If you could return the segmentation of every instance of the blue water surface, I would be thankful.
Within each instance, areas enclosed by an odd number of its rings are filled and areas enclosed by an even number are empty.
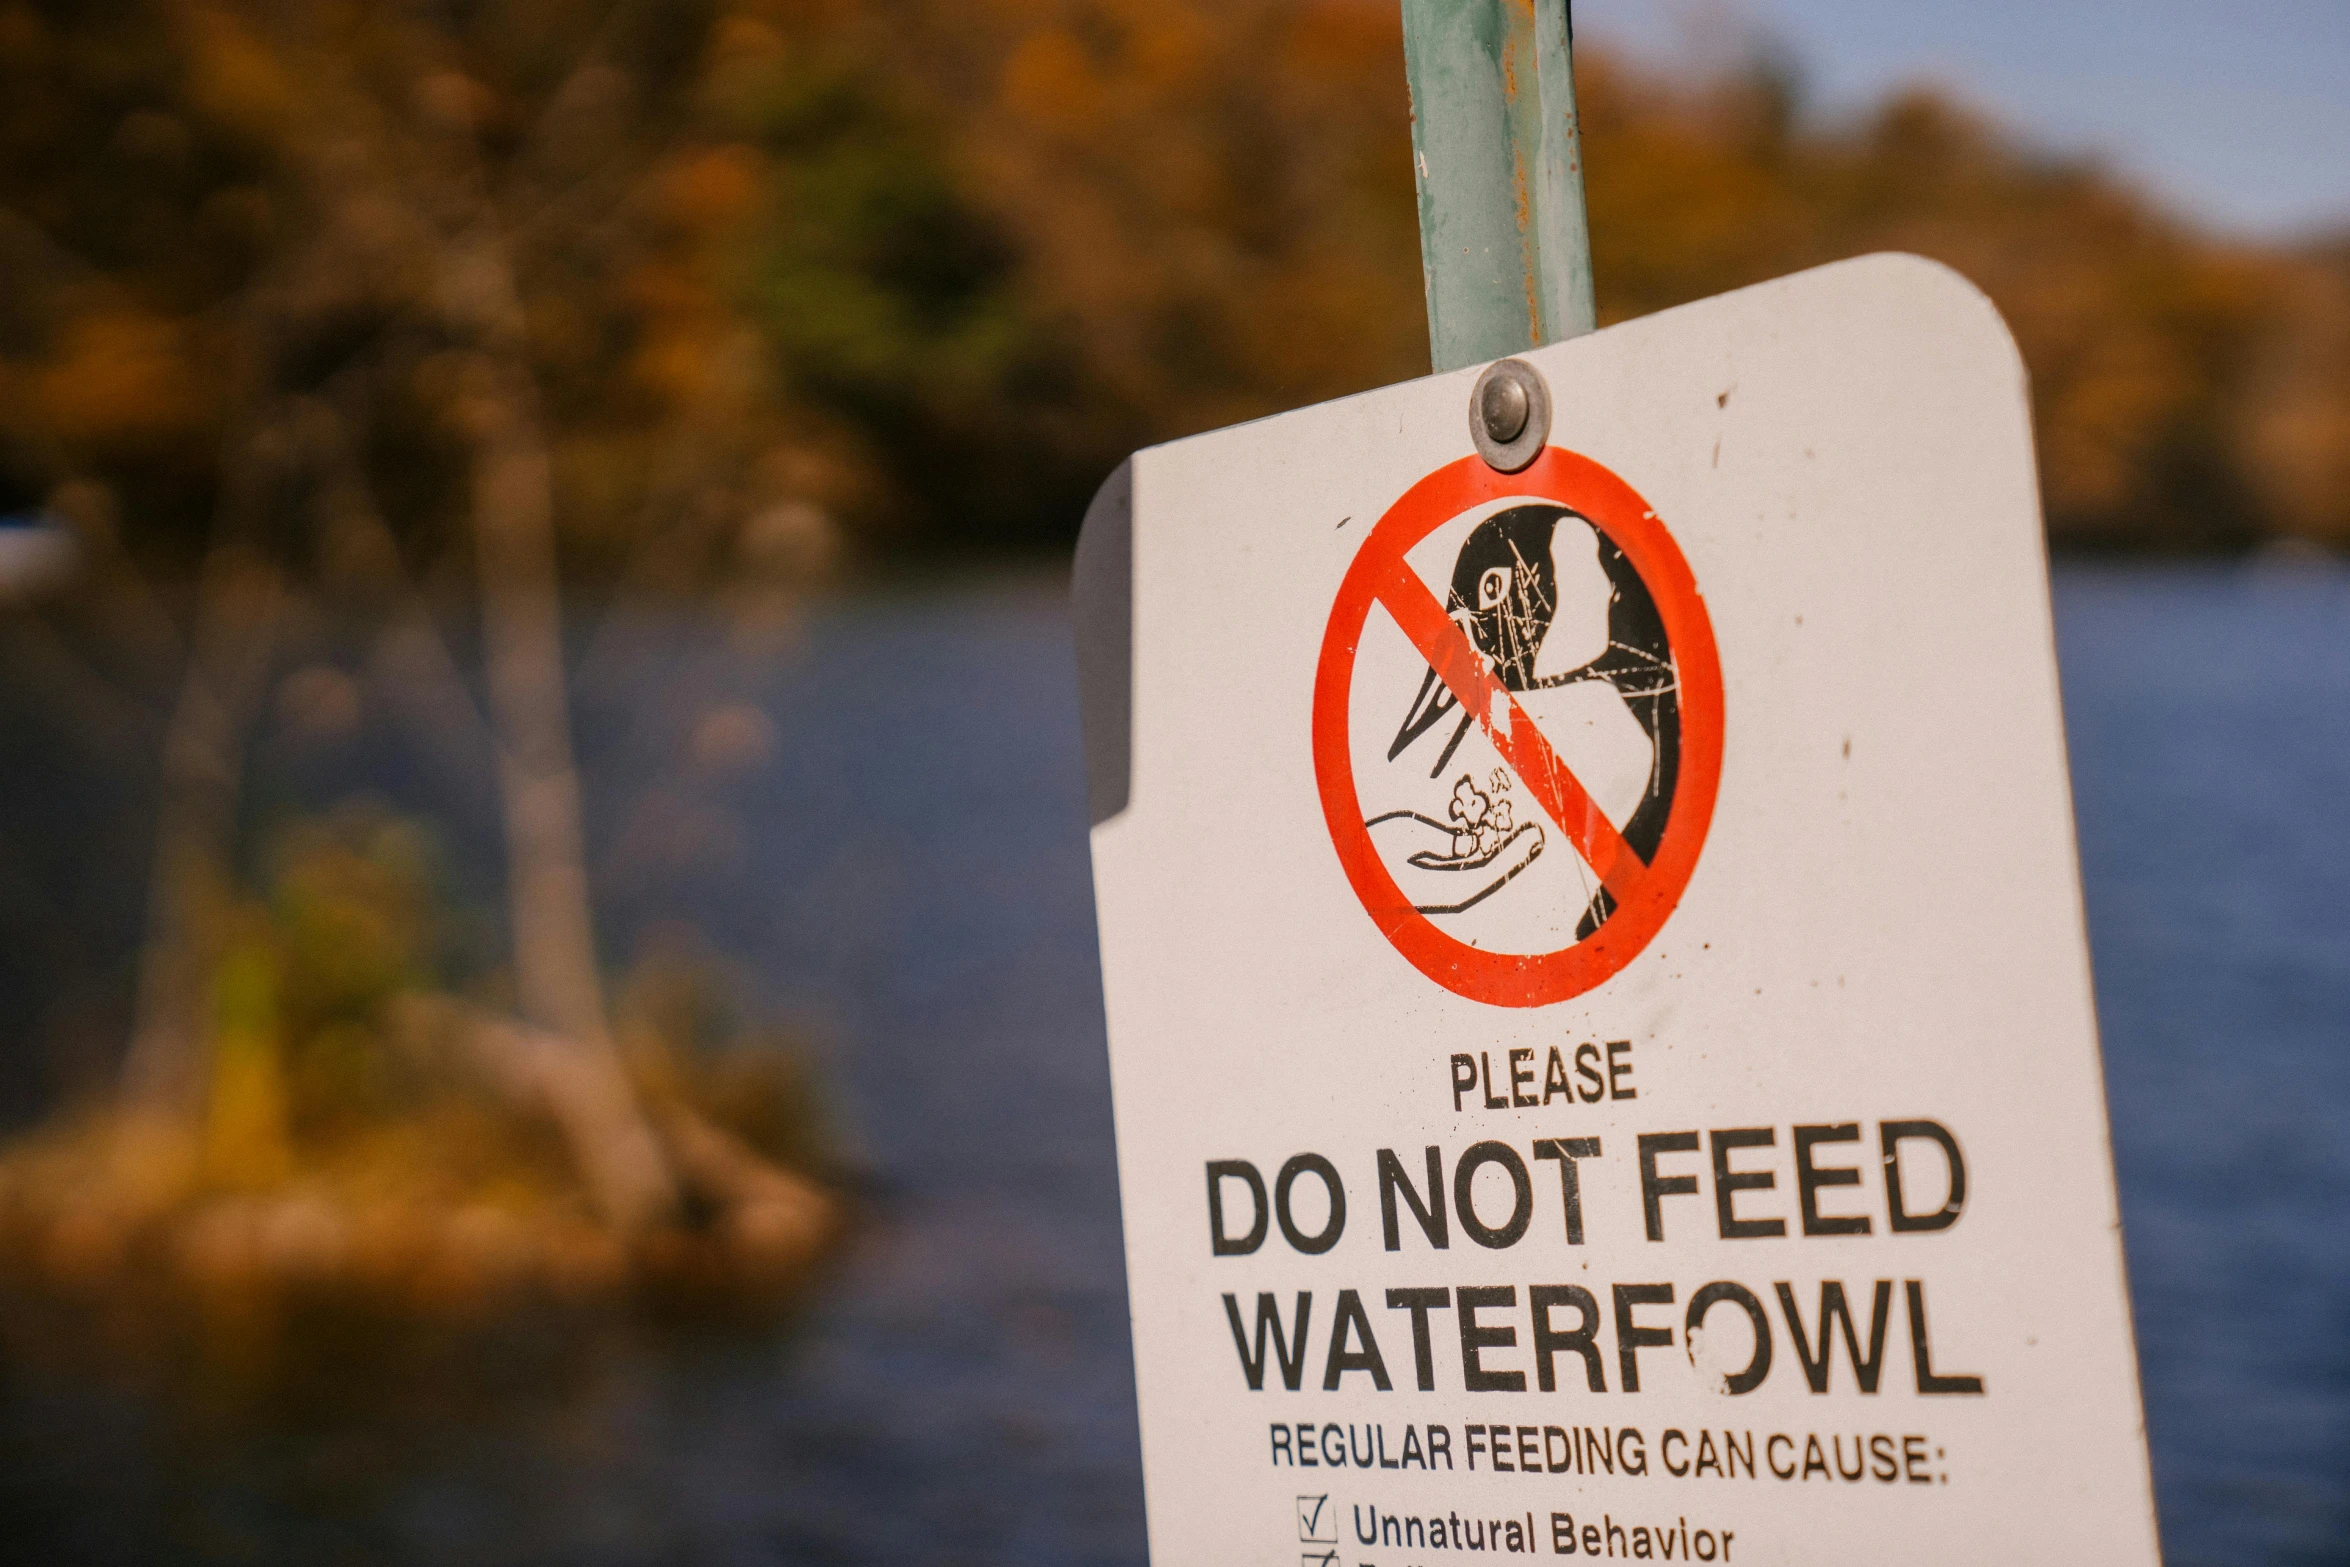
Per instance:
[[[617,956],[683,921],[740,962],[770,1006],[817,1039],[876,1189],[876,1224],[809,1321],[790,1338],[618,1359],[541,1421],[426,1420],[408,1432],[192,1447],[136,1400],[0,1385],[0,1519],[48,1560],[1109,1564],[1143,1560],[1141,1493],[1068,620],[1060,584],[1042,578],[883,593],[833,603],[759,642],[653,619],[606,634],[581,703],[606,934]],[[2173,1566],[2350,1563],[2350,579],[2338,570],[2065,567],[2056,598],[2079,821],[2147,1408],[2166,1548]],[[771,761],[698,781],[674,775],[697,712],[733,701],[773,721]]]
[[[2148,1422],[2167,1559],[2173,1564],[2350,1562],[2350,582],[2338,569],[2070,568],[2058,573],[2055,599],[2083,866]]]

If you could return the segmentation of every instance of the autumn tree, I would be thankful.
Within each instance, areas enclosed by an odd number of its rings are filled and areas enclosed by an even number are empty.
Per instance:
[[[749,259],[775,250],[778,126],[807,135],[805,102],[858,103],[866,93],[837,26],[778,7],[522,5],[495,9],[135,3],[0,11],[0,178],[11,198],[0,239],[14,281],[0,376],[0,436],[10,480],[76,529],[89,567],[84,591],[11,632],[93,687],[116,685],[128,645],[150,654],[134,678],[163,709],[151,893],[121,1097],[140,1118],[170,1124],[217,1111],[239,1011],[235,916],[251,861],[240,838],[252,730],[289,627],[326,616],[362,637],[362,670],[425,731],[475,728],[493,764],[504,832],[512,1007],[417,996],[381,1026],[451,1039],[484,1078],[553,1119],[605,1221],[625,1235],[673,1224],[682,1192],[770,1210],[805,1198],[687,1102],[647,1102],[617,1052],[593,919],[566,670],[564,580],[625,580],[639,592],[683,592],[725,575],[736,594],[805,582],[838,550],[841,515],[886,511],[887,482],[856,463],[850,422],[800,391]],[[451,633],[482,650],[478,685],[450,649]],[[856,255],[802,266],[811,291],[835,264],[864,277]]]

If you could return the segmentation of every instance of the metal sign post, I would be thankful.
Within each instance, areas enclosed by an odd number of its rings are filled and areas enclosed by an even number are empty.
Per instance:
[[[1591,332],[1595,319],[1580,140],[1572,75],[1570,0],[1403,0],[1407,72],[1413,108],[1413,147],[1433,368],[1441,373]]]

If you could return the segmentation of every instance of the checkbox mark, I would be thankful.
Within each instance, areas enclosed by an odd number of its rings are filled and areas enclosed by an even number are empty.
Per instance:
[[[1301,1541],[1315,1543],[1335,1543],[1337,1539],[1335,1514],[1328,1504],[1328,1494],[1312,1496],[1297,1496],[1298,1537]]]
[[[1334,1549],[1320,1552],[1301,1552],[1301,1567],[1337,1567],[1338,1552]]]

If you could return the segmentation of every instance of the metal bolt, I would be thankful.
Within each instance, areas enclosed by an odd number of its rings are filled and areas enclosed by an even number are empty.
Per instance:
[[[1539,373],[1522,359],[1504,359],[1489,366],[1479,377],[1470,400],[1470,432],[1477,451],[1497,472],[1514,473],[1530,465],[1548,444],[1552,414],[1548,387]]]
[[[1514,377],[1495,377],[1484,382],[1480,390],[1479,403],[1486,434],[1496,444],[1505,446],[1516,439],[1524,429],[1530,412],[1530,404],[1524,385]]]

